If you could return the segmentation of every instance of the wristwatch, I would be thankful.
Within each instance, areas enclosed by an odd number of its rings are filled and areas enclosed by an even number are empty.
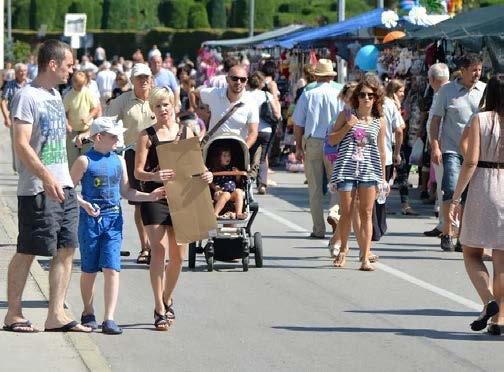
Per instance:
[[[462,199],[461,197],[457,198],[456,199],[454,198],[452,199],[451,203],[457,205],[461,203]]]

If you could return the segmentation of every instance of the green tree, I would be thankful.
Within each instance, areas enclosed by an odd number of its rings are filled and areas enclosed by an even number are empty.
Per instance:
[[[229,27],[248,27],[249,11],[249,0],[234,0],[232,2],[229,20]]]
[[[226,8],[225,0],[210,0],[208,4],[208,13],[210,24],[213,28],[225,28],[227,23]]]
[[[102,27],[106,29],[128,29],[130,25],[129,23],[130,13],[130,0],[104,0],[104,3]]]
[[[31,9],[32,3],[31,5],[31,0],[18,0],[12,4],[12,22],[13,28],[20,29],[31,29],[30,19]]]
[[[273,16],[275,12],[275,3],[271,0],[256,0],[255,2],[254,27],[260,29],[269,29],[273,27]]]
[[[209,28],[210,26],[206,9],[204,4],[200,3],[196,3],[189,8],[188,26],[190,28],[196,29],[199,28]]]
[[[187,28],[188,24],[188,16],[189,10],[194,1],[190,0],[162,0],[159,5],[158,10],[158,15],[160,20],[164,25],[168,27],[179,28]]]
[[[14,61],[12,62],[26,62],[28,59],[28,57],[31,52],[31,48],[29,44],[25,42],[18,40],[14,42],[12,50],[13,54]]]
[[[47,25],[48,30],[53,30],[55,24],[54,22],[56,13],[57,5],[57,0],[32,0],[32,4],[31,11],[34,13],[30,15],[33,16],[33,23],[31,19],[31,28],[37,29],[43,24]]]

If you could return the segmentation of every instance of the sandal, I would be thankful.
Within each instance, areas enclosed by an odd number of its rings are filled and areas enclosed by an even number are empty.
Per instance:
[[[499,313],[499,307],[496,301],[492,300],[485,305],[483,310],[479,317],[469,325],[473,331],[480,331],[484,329],[487,325],[489,319],[493,316]]]
[[[371,265],[369,259],[367,262],[363,262],[360,268],[358,269],[361,271],[365,271],[370,272],[375,271],[374,267]]]
[[[137,264],[145,264],[149,265],[150,263],[150,249],[142,249],[140,252],[138,257],[136,261]]]
[[[346,259],[347,251],[340,251],[336,257],[333,262],[333,266],[336,267],[340,268],[345,266],[346,262]]]
[[[156,330],[163,331],[167,331],[170,326],[170,322],[169,322],[167,317],[168,316],[159,314],[155,309],[154,312],[154,325]]]
[[[169,305],[163,301],[166,310],[165,315],[166,317],[169,322],[171,321],[172,323],[175,319],[175,313],[173,307],[174,302],[172,298],[171,303],[170,305]]]
[[[487,332],[489,334],[495,336],[499,336],[502,334],[504,334],[504,325],[494,324],[496,323],[491,323],[488,325]]]
[[[223,214],[219,216],[218,215],[218,219],[226,220],[230,220],[235,219],[236,216],[234,212],[227,212]]]
[[[368,255],[368,259],[370,263],[374,263],[378,261],[379,260],[379,256],[375,254],[371,253]],[[362,262],[364,257],[360,256],[359,259],[360,262]]]

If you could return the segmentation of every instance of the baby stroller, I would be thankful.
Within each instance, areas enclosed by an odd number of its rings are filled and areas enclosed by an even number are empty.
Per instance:
[[[252,181],[249,177],[249,150],[245,142],[241,137],[231,133],[226,133],[210,139],[203,149],[203,156],[206,166],[210,165],[210,159],[214,159],[219,148],[225,147],[231,149],[231,166],[237,169],[233,175],[241,176],[241,186],[244,195],[243,212],[247,214],[245,219],[217,219],[217,230],[203,245],[202,241],[191,243],[189,249],[188,265],[191,269],[195,268],[197,253],[204,254],[207,264],[208,271],[213,271],[215,261],[233,261],[237,259],[242,259],[243,271],[248,271],[249,265],[249,254],[254,253],[255,267],[263,267],[262,237],[260,232],[256,232],[252,235],[251,228],[259,209],[257,203],[252,200]],[[233,209],[234,205],[229,201],[225,208]]]

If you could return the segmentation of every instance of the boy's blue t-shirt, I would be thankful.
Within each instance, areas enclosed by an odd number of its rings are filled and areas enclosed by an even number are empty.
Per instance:
[[[94,148],[86,152],[85,155],[88,159],[88,167],[81,180],[82,192],[81,192],[83,199],[93,204],[97,204],[101,210],[105,210],[114,207],[120,206],[120,184],[122,176],[123,168],[121,160],[117,154],[112,151],[106,154],[95,151]]]

